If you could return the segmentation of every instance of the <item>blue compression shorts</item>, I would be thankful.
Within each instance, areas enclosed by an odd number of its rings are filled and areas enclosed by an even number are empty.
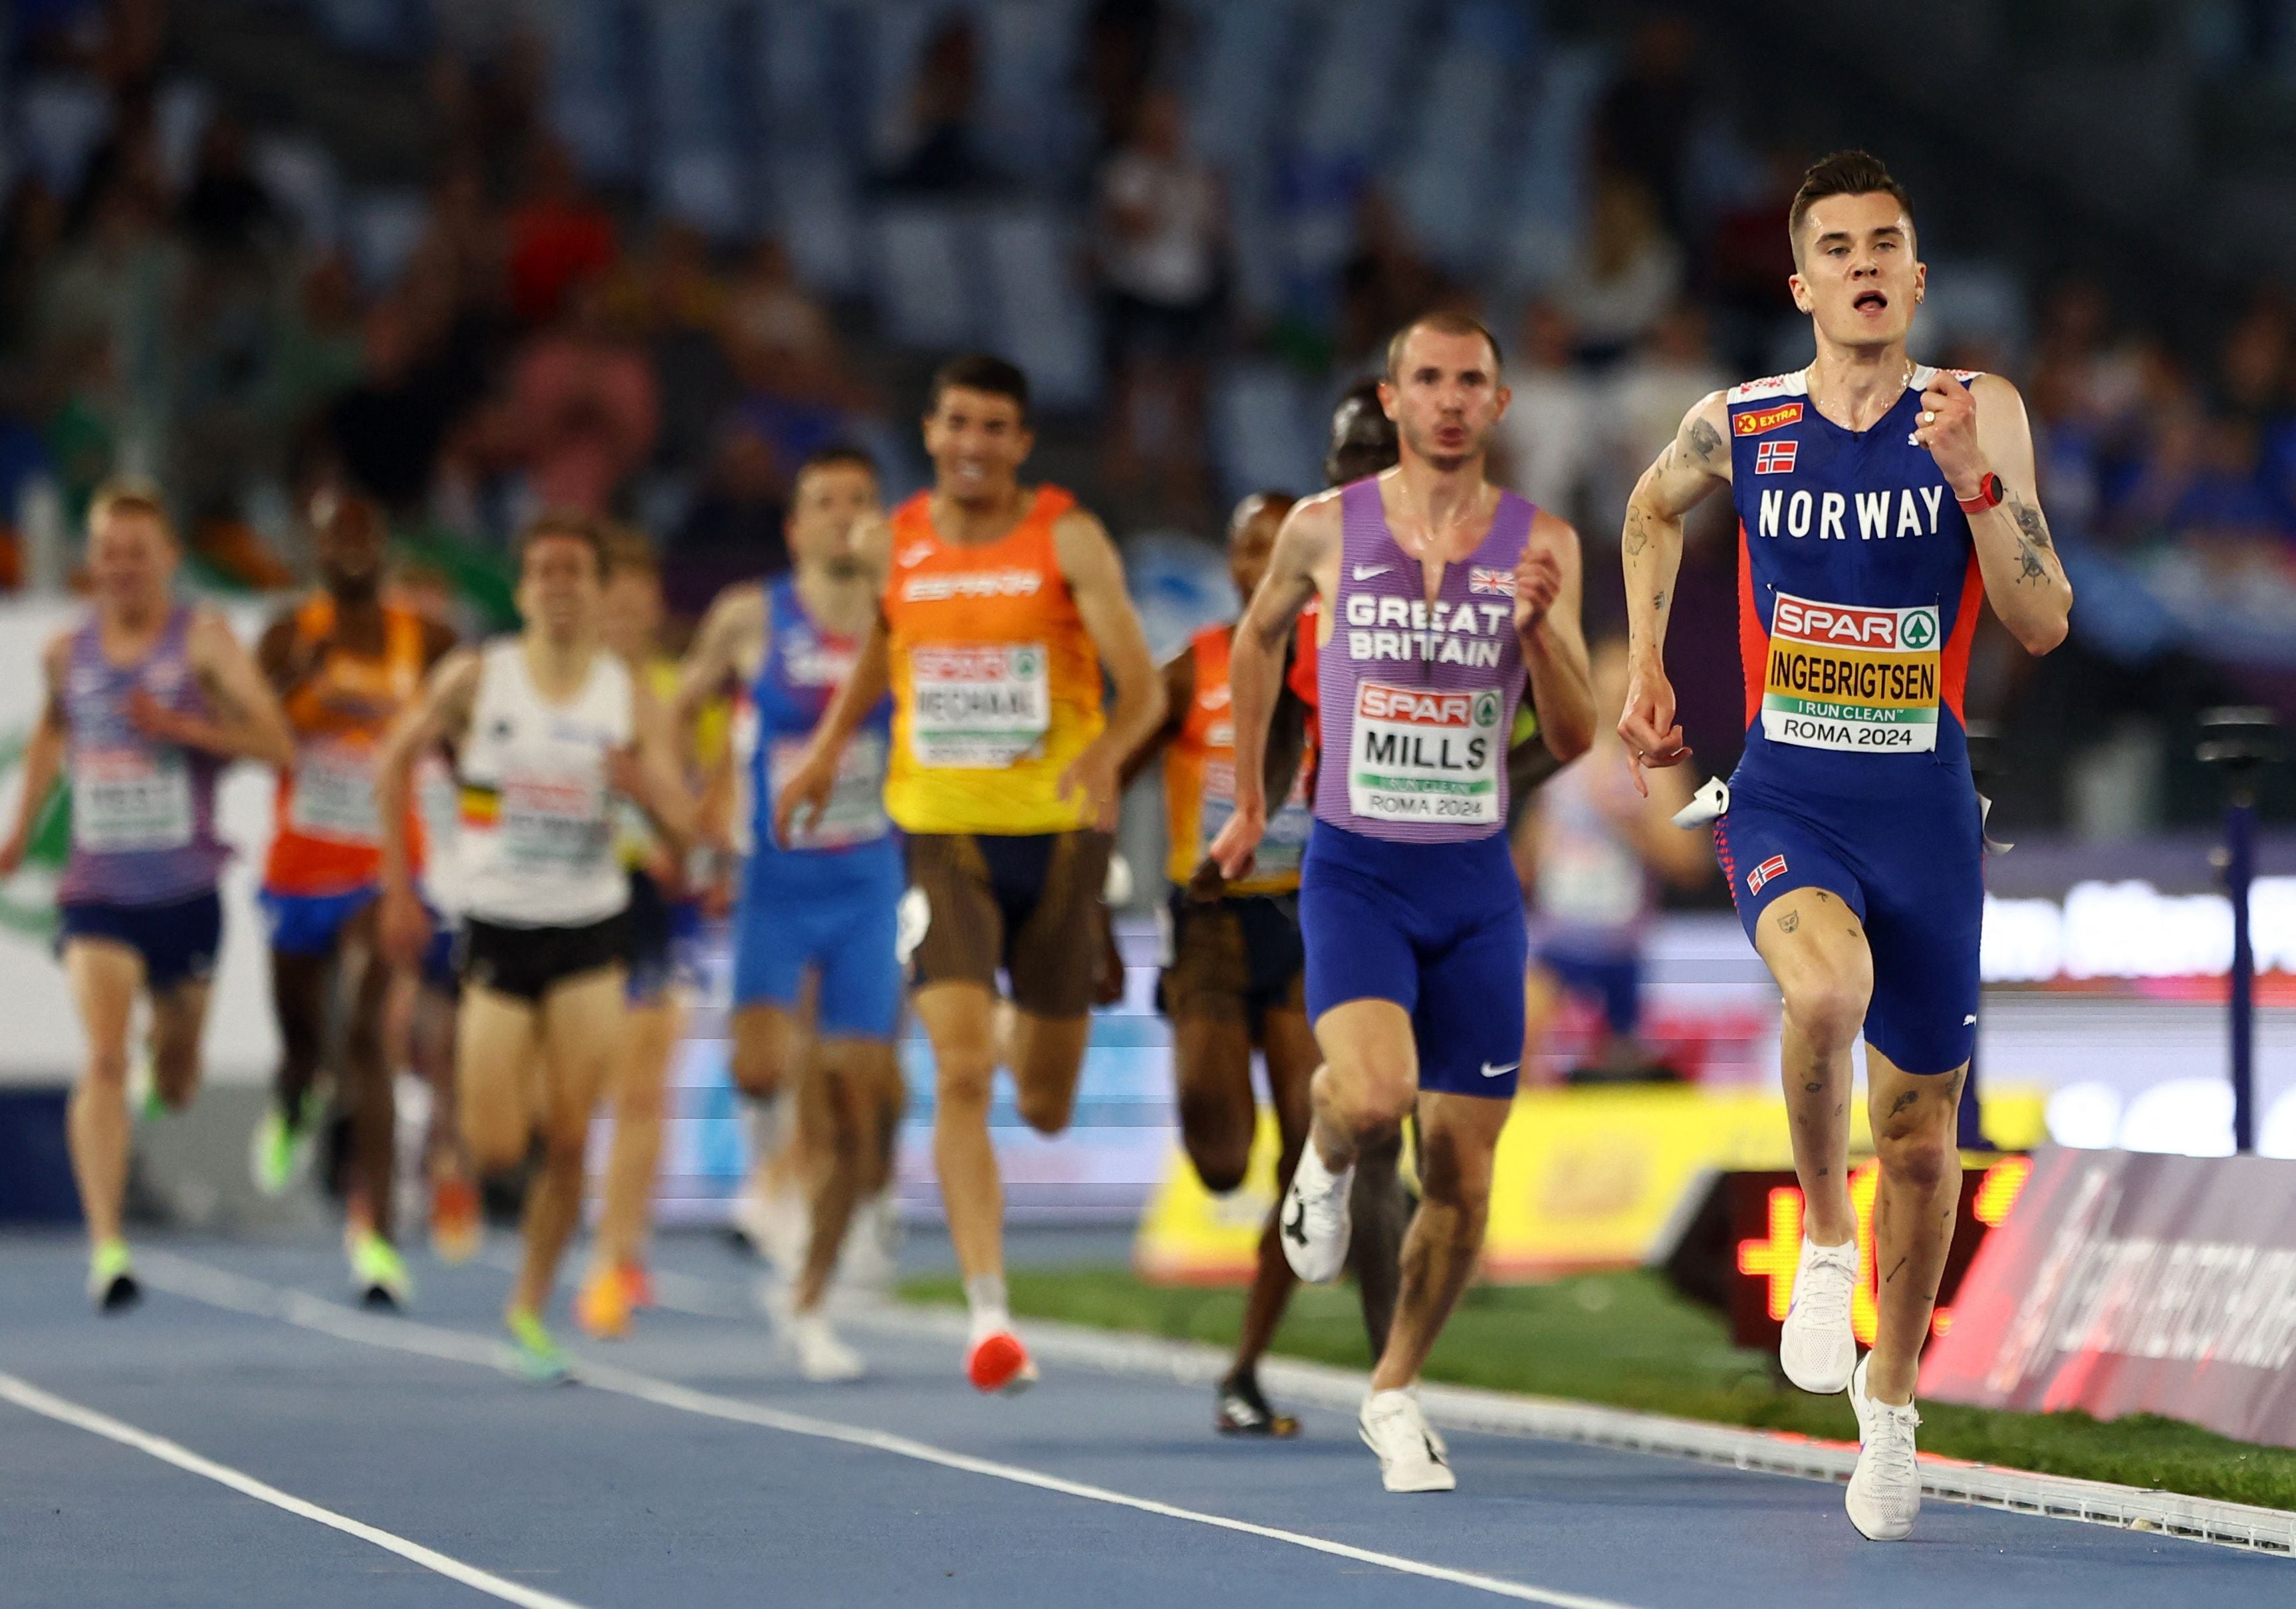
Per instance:
[[[1910,800],[1824,800],[1803,794],[1791,802],[1767,790],[1733,780],[1729,811],[1714,824],[1716,850],[1737,913],[1751,940],[1773,902],[1799,889],[1819,888],[1843,900],[1863,925],[1873,960],[1874,989],[1865,1025],[1866,1041],[1908,1074],[1941,1074],[1956,1071],[1972,1057],[1980,987],[1980,945],[1984,893],[1980,807],[1972,789],[1958,788]]]
[[[1529,946],[1519,885],[1504,832],[1464,843],[1402,844],[1374,839],[1318,820],[1313,827],[1303,866],[1299,907],[1306,952],[1306,1002],[1311,1022],[1336,1006],[1367,997],[1391,1001],[1411,1014],[1418,1053],[1420,1090],[1496,1098],[1512,1098],[1518,1082],[1524,1031],[1524,981]]]
[[[887,853],[821,874],[788,857],[753,856],[747,864],[734,919],[734,1006],[768,1005],[795,1011],[803,974],[809,969],[817,973],[816,1021],[818,1031],[824,1035],[891,1040],[898,1025],[902,985],[898,948],[898,911],[906,883],[898,848],[888,841]]]
[[[96,902],[65,904],[58,907],[54,942],[59,957],[74,940],[94,940],[121,944],[137,952],[145,968],[145,989],[153,995],[164,994],[184,982],[206,982],[214,976],[221,943],[222,915],[218,894],[211,889],[179,900],[156,905],[121,905]]]
[[[284,892],[265,888],[258,892],[258,904],[266,918],[270,948],[278,954],[299,956],[325,956],[334,949],[345,927],[379,897],[379,886],[371,884],[338,893],[323,895]]]

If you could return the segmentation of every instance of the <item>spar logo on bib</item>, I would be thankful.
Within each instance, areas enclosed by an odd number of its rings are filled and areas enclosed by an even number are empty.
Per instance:
[[[1809,600],[1782,593],[1775,598],[1763,693],[1762,722],[1768,740],[1799,746],[1859,751],[1926,752],[1935,749],[1940,680],[1940,616],[1935,605],[1881,609]]]
[[[1505,701],[1496,687],[1442,691],[1401,688],[1368,681],[1358,685],[1349,759],[1350,807],[1356,815],[1371,818],[1467,824],[1493,823],[1498,819],[1498,762]]]

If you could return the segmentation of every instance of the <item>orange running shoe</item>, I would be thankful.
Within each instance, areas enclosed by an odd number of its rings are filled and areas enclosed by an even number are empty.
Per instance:
[[[467,1261],[478,1252],[483,1239],[484,1228],[480,1194],[472,1182],[457,1175],[442,1175],[433,1181],[430,1214],[430,1235],[433,1252],[444,1261],[454,1264]]]
[[[631,1261],[622,1264],[620,1270],[627,1305],[634,1311],[652,1310],[657,1304],[653,1284],[649,1269],[642,1262]]]
[[[970,1348],[966,1360],[966,1375],[975,1388],[985,1393],[1015,1394],[1038,1380],[1038,1373],[1021,1341],[1010,1331],[997,1331],[981,1338]]]
[[[624,1270],[619,1267],[587,1277],[581,1287],[573,1308],[577,1325],[594,1340],[616,1340],[627,1337],[631,1326],[631,1301]]]

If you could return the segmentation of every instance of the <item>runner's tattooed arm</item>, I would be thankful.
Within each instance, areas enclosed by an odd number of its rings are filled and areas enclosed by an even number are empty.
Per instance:
[[[890,690],[890,628],[881,613],[873,619],[851,672],[832,695],[789,780],[773,803],[774,833],[784,847],[791,841],[791,827],[802,811],[807,828],[816,823],[832,796],[844,750],[867,714]]]
[[[70,644],[70,633],[57,635],[45,648],[42,657],[45,693],[40,718],[32,731],[22,757],[22,778],[17,803],[15,823],[4,841],[0,841],[0,876],[10,875],[20,866],[50,795],[62,772],[66,748],[66,731],[62,694]]]
[[[1680,563],[1685,518],[1692,508],[1731,480],[1726,394],[1716,390],[1688,411],[1676,437],[1643,473],[1628,500],[1621,539],[1628,633],[1629,676],[1627,701],[1616,728],[1627,744],[1636,789],[1647,793],[1643,768],[1678,765],[1691,757],[1676,717],[1677,701],[1663,665],[1664,642]]]
[[[2021,395],[2012,382],[1996,374],[1981,374],[1966,388],[1951,374],[1939,370],[1923,396],[1923,408],[1935,418],[1915,431],[1915,441],[1930,449],[1957,499],[1980,496],[1986,475],[1998,474],[2005,492],[2001,503],[1968,518],[1986,595],[1997,617],[2030,654],[2043,655],[2062,643],[2067,632],[2072,592],[2039,505],[2030,425]]]
[[[1516,626],[1541,740],[1556,762],[1568,764],[1591,747],[1596,718],[1581,615],[1583,578],[1578,535],[1568,522],[1542,510],[1538,516],[1517,572]]]
[[[227,759],[248,759],[283,768],[294,764],[295,748],[291,729],[270,685],[219,612],[202,607],[194,612],[186,636],[186,658],[214,714],[201,715],[163,708],[139,690],[129,700],[128,717],[144,734],[164,742],[201,749]]]
[[[475,650],[457,647],[439,661],[427,677],[422,692],[388,730],[376,757],[375,794],[381,852],[379,924],[381,946],[393,961],[408,967],[418,962],[430,937],[430,924],[415,888],[409,824],[413,813],[414,768],[420,756],[441,744],[458,745],[469,728],[482,664]]]
[[[1061,516],[1052,531],[1056,558],[1082,622],[1115,689],[1103,734],[1072,760],[1061,783],[1062,795],[1082,794],[1088,815],[1103,831],[1114,832],[1120,797],[1119,763],[1154,733],[1166,718],[1166,685],[1158,673],[1126,585],[1120,558],[1100,520],[1079,509]]]
[[[1340,495],[1335,489],[1307,498],[1295,505],[1278,529],[1266,575],[1236,629],[1231,652],[1230,676],[1235,781],[1235,810],[1213,843],[1211,854],[1223,876],[1234,881],[1246,874],[1267,823],[1266,775],[1270,723],[1283,673],[1285,648],[1308,601],[1322,594],[1327,607],[1336,583],[1341,534]]]

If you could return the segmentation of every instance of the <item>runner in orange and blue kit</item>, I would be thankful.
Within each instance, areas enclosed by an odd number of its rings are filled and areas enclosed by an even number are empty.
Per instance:
[[[1845,1498],[1850,1520],[1873,1540],[1906,1537],[1920,1506],[1912,1393],[1950,1237],[1960,1172],[1955,1127],[1978,1019],[1983,810],[1970,774],[1964,706],[1970,649],[1983,602],[2030,653],[2046,653],[2064,637],[2071,595],[2036,497],[2032,443],[2019,393],[1999,377],[1916,365],[1906,354],[1907,330],[1926,287],[1906,192],[1871,155],[1851,151],[1811,168],[1789,215],[1796,305],[1812,316],[1817,356],[1808,369],[1713,393],[1695,406],[1630,498],[1623,535],[1630,639],[1629,687],[1619,728],[1639,768],[1687,759],[1661,658],[1686,512],[1715,489],[1731,487],[1740,529],[1740,629],[1746,686],[1744,754],[1727,787],[1711,782],[1678,821],[1715,820],[1717,849],[1742,924],[1781,989],[1784,1085],[1808,1223],[1780,1356],[1787,1375],[1808,1391],[1850,1392],[1863,1449]],[[1852,1046],[1863,1032],[1879,1177],[1873,1245],[1861,1257],[1846,1181]],[[1878,1334],[1861,1363],[1849,1318],[1862,1268],[1877,1269]]]
[[[283,1047],[272,1100],[250,1140],[250,1171],[258,1188],[274,1195],[285,1188],[307,1159],[316,1131],[316,1084],[341,968],[355,969],[340,990],[351,1000],[336,1063],[337,1102],[349,1116],[351,1153],[346,1185],[346,1248],[355,1292],[373,1304],[403,1306],[411,1286],[392,1236],[396,1110],[382,1024],[392,976],[373,940],[373,907],[379,892],[381,840],[374,792],[374,760],[383,733],[454,640],[446,628],[382,600],[387,521],[372,500],[327,490],[313,501],[311,527],[323,588],[275,620],[258,644],[257,660],[281,701],[296,739],[296,762],[278,774],[275,825],[260,897],[269,924],[274,1001]]]

